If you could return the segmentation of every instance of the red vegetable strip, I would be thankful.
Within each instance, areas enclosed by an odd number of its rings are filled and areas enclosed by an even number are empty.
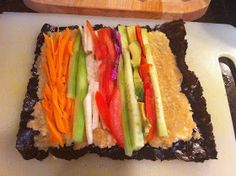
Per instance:
[[[149,68],[152,66],[148,64],[144,64],[140,66],[140,74],[142,79],[144,83],[145,97],[145,109],[146,115],[151,125],[151,127],[149,131],[148,138],[147,136],[148,141],[151,141],[153,139],[156,129],[156,119],[157,121],[156,113],[155,104],[153,88],[151,83],[151,79],[149,73]]]
[[[141,56],[141,64],[145,64],[146,62],[146,55],[145,48],[142,38],[141,31],[141,27],[137,25],[135,29],[136,29],[136,33],[137,39],[141,47],[142,52],[140,53],[142,53]]]
[[[109,114],[109,108],[104,97],[101,93],[101,92],[98,91],[98,93],[97,91],[95,97],[97,105],[101,119],[108,129],[110,129]]]
[[[110,127],[112,135],[113,135],[117,142],[118,146],[123,148],[124,146],[124,137],[122,123],[122,113],[121,96],[118,88],[116,87],[112,96],[109,107],[110,117]]]
[[[112,73],[112,65],[108,63],[106,65],[106,69],[104,79],[104,89],[106,97],[107,104],[108,102],[109,104],[113,91],[115,82],[113,81],[111,77]]]
[[[101,51],[104,51],[98,47],[100,47],[99,40],[90,22],[87,20],[86,23],[86,25],[91,35],[93,42],[94,52],[97,60],[98,59],[102,59],[102,55]]]
[[[106,51],[107,51],[105,56],[103,56],[104,58],[102,59],[107,59],[112,61],[112,63],[115,61],[116,55],[113,40],[112,42],[112,37],[111,32],[113,31],[109,28],[103,28],[98,31],[99,38],[101,42],[99,43],[103,43],[106,47]],[[104,49],[103,50],[104,52]]]

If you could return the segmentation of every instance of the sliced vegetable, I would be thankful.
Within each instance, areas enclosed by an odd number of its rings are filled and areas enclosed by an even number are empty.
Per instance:
[[[46,116],[46,120],[48,127],[50,131],[50,140],[55,142],[56,146],[57,145],[57,141],[61,147],[62,146],[64,145],[64,144],[61,134],[57,131],[54,125],[50,119],[48,119],[50,118]]]
[[[127,31],[128,39],[129,43],[131,43],[137,40],[136,35],[136,27],[134,24],[133,26],[129,26],[127,27]]]
[[[121,35],[122,51],[123,58],[124,62],[124,78],[127,101],[129,117],[129,121],[130,127],[131,137],[133,148],[134,150],[138,150],[144,146],[144,140],[142,132],[142,126],[141,115],[139,110],[138,103],[135,97],[135,90],[134,86],[132,70],[130,54],[128,48],[128,42],[126,28],[125,26],[119,26],[118,29]]]
[[[92,129],[94,129],[98,127],[99,127],[99,113],[97,105],[95,96],[96,94],[96,92],[93,92],[92,99],[92,110],[93,110],[92,114],[93,118],[92,125]],[[96,90],[98,90],[98,85],[95,87],[97,87]]]
[[[163,106],[161,93],[159,84],[157,71],[155,66],[152,66],[149,70],[149,72],[151,80],[152,86],[153,84],[154,99],[156,111],[157,121],[157,128],[159,136],[168,136],[167,126],[166,125]],[[148,34],[147,29],[142,29],[141,32],[142,37],[146,54],[146,62],[149,64],[153,65],[155,64],[152,57],[151,49],[149,45],[148,38]]]
[[[104,54],[102,59],[106,59],[111,60],[112,63],[114,63],[116,56],[114,45],[112,39],[112,30],[109,28],[103,28],[98,31],[99,41],[100,39],[100,44],[103,44],[105,50],[106,47],[106,55]]]
[[[129,49],[131,53],[132,57],[132,62],[131,60],[133,68],[135,68],[139,67],[139,66],[141,63],[141,53],[142,55],[141,50],[141,48],[138,42],[139,41],[134,40],[136,41],[133,41],[133,42],[129,44]]]
[[[75,104],[75,108],[73,126],[73,140],[76,142],[83,142],[84,137],[85,123],[84,104],[84,100],[87,94],[88,90],[87,70],[86,65],[86,59],[84,51],[82,47],[82,45],[79,50],[78,57],[78,69],[76,95]],[[79,35],[81,35],[80,32],[79,30]]]
[[[150,131],[149,129],[148,138],[147,136],[148,141],[151,141],[153,139],[156,129],[156,116],[155,101],[154,96],[153,89],[149,72],[151,65],[147,64],[144,64],[140,66],[140,71],[142,78],[144,82],[145,94],[145,109],[146,115],[148,119],[151,126]]]
[[[112,64],[108,62],[107,61],[105,68],[106,66],[105,76],[104,74],[103,81],[104,81],[103,84],[104,91],[106,98],[107,103],[109,103],[111,99],[111,95],[112,96],[115,85],[115,83],[112,79],[111,77],[112,73]]]
[[[93,129],[97,127],[99,122],[98,119],[98,114],[97,107],[94,107],[93,103],[97,104],[94,101],[94,92],[98,91],[97,75],[98,69],[98,65],[95,60],[91,36],[87,28],[87,26],[85,26],[83,32],[84,30],[83,36],[84,44],[85,42],[84,49],[87,53],[86,56],[86,65],[88,72],[87,77],[89,85],[88,86],[88,93],[84,101],[85,115],[85,122],[87,142],[88,144],[92,144],[93,142]],[[94,110],[92,109],[97,108]]]
[[[49,35],[44,34],[45,42],[46,44],[43,53],[46,59],[42,63],[43,70],[46,74],[47,82],[43,86],[42,90],[43,98],[42,104],[45,111],[46,121],[49,128],[50,134],[50,143],[53,145],[57,145],[64,146],[64,140],[61,136],[71,137],[72,125],[71,119],[73,111],[73,107],[74,101],[66,96],[67,94],[68,75],[68,71],[71,54],[73,54],[72,49],[74,42],[74,38],[72,38],[71,31],[69,28],[66,28],[64,32],[59,32],[49,36]]]
[[[87,142],[88,144],[92,144],[93,143],[93,139],[92,124],[92,96],[90,91],[86,96],[84,100],[85,117],[85,121],[86,131]]]
[[[73,53],[70,59],[69,68],[68,85],[67,96],[71,98],[75,99],[76,95],[76,84],[77,80],[78,64],[78,53],[80,46],[80,44],[81,36],[77,33],[73,48]]]
[[[145,140],[147,138],[148,138],[149,133],[150,135],[150,130],[152,126],[147,118],[145,111],[145,104],[142,102],[138,102],[139,106],[139,108],[141,112],[143,127],[143,132]]]
[[[145,64],[146,62],[146,54],[144,45],[141,32],[141,27],[137,25],[136,28],[136,33],[137,39],[141,47],[142,52],[141,59],[141,64]]]
[[[119,147],[123,148],[124,146],[124,137],[122,125],[122,112],[121,97],[119,89],[116,87],[114,90],[109,106],[110,117],[110,129],[112,134],[116,140]]]
[[[90,32],[86,24],[83,29],[83,44],[85,52],[86,53],[91,53],[91,51],[93,55],[94,53],[94,47],[92,37]]]
[[[124,136],[124,146],[125,154],[128,156],[132,156],[132,150],[133,152],[131,141],[131,139],[129,127],[129,122],[127,108],[126,94],[125,89],[124,74],[124,70],[123,61],[124,60],[120,59],[118,70],[118,85],[120,92],[121,100],[122,118],[122,124]]]
[[[112,29],[112,38],[114,45],[115,49],[116,57],[113,69],[112,70],[112,80],[116,80],[118,76],[118,67],[120,58],[121,50],[121,44],[120,33],[114,29]]]
[[[110,129],[109,113],[109,108],[107,103],[104,97],[100,91],[98,91],[97,93],[96,91],[95,99],[96,97],[96,102],[99,112],[101,118],[103,123],[105,124],[108,129]]]
[[[139,68],[141,61],[141,49],[139,44],[135,39],[133,42],[129,44],[129,51],[131,52],[132,58],[132,62],[134,78],[135,93],[138,99],[138,101],[144,101],[144,92],[143,83],[141,78],[139,74]]]
[[[95,32],[92,25],[91,24],[87,19],[86,24],[86,25],[90,33],[91,37],[93,41],[93,48],[95,55],[97,59],[102,59],[102,51],[100,43],[99,45],[99,41],[98,37]]]

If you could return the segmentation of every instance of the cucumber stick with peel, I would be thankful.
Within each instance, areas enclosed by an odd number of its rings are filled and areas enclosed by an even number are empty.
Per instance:
[[[75,99],[76,95],[76,85],[77,79],[78,63],[78,53],[81,43],[80,44],[81,36],[79,33],[79,31],[77,31],[77,34],[76,39],[74,43],[73,49],[73,53],[70,59],[69,68],[68,85],[67,96],[73,99]]]
[[[142,131],[142,127],[141,112],[140,114],[138,103],[136,99],[133,78],[133,73],[132,69],[130,53],[128,47],[128,41],[126,27],[124,26],[119,26],[118,29],[121,35],[122,54],[124,63],[124,82],[125,86],[126,98],[128,108],[129,122],[130,131],[133,150],[137,150],[143,147],[144,145],[144,139]]]
[[[144,89],[142,80],[139,73],[139,68],[141,61],[141,48],[137,40],[134,40],[133,42],[129,44],[129,50],[132,56],[132,58],[131,62],[133,67],[133,74],[135,90],[135,93],[138,99],[138,101],[143,102],[144,100]]]
[[[77,84],[76,88],[75,107],[74,115],[73,128],[73,141],[76,142],[83,142],[84,138],[85,124],[85,119],[84,104],[84,100],[87,94],[88,90],[87,70],[86,63],[86,56],[82,45],[81,38],[80,36],[80,46],[79,50],[77,54],[78,59],[78,63],[77,79],[76,84]],[[81,34],[79,30],[79,35],[81,36]]]
[[[148,39],[148,34],[147,29],[144,29],[144,27],[141,31],[143,41],[145,49],[146,55],[146,59],[147,63],[152,65],[152,67],[150,69],[150,74],[151,80],[153,87],[155,103],[157,122],[157,128],[159,136],[168,136],[168,132],[165,120],[164,110],[161,93],[159,84],[157,71],[155,65],[152,55],[151,50]]]
[[[123,61],[121,58],[119,62],[118,73],[118,82],[119,90],[121,95],[122,113],[122,122],[124,137],[124,146],[125,154],[128,156],[132,156],[132,151],[133,151],[132,147],[130,134],[129,127],[129,122],[127,108],[126,94],[125,90],[124,75],[124,70]]]

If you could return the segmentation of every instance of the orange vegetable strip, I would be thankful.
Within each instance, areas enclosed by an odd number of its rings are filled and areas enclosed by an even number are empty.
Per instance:
[[[68,122],[69,116],[69,114],[68,114],[64,111],[63,115],[64,119],[63,119],[65,127],[66,134],[69,134],[70,133],[69,120]]]
[[[53,38],[55,41],[55,36],[54,38],[50,37],[50,41],[52,52],[53,61],[54,63],[56,58],[55,57],[55,50]],[[54,64],[54,66],[55,66],[55,65]]]
[[[44,99],[42,103],[43,107],[46,111],[46,115],[47,123],[51,133],[50,140],[51,144],[58,144],[58,143],[62,146],[64,142],[62,138],[61,133],[65,133],[67,136],[71,136],[72,132],[73,121],[74,101],[66,97],[66,92],[67,82],[68,68],[70,56],[73,54],[73,48],[75,37],[70,39],[71,35],[71,32],[67,27],[64,33],[58,32],[50,37],[44,34],[45,42],[46,42],[45,57],[47,58],[47,62],[43,63],[43,68],[46,74],[48,81],[43,88],[43,93]]]
[[[61,135],[54,126],[50,119],[46,116],[46,120],[50,131],[50,135],[54,136],[52,137],[54,138],[58,141],[60,146],[63,146],[64,144],[63,140]]]
[[[73,53],[73,46],[76,38],[75,37],[69,41],[68,46],[68,50],[70,57]]]
[[[56,125],[59,131],[63,133],[65,132],[65,130],[62,118],[63,115],[60,107],[59,107],[57,95],[57,91],[55,89],[52,93],[53,106],[54,105],[55,107],[54,112],[55,118],[54,116],[56,123]]]
[[[64,54],[65,47],[68,41],[71,34],[71,33],[69,29],[70,28],[66,28],[65,32],[60,45],[59,50],[59,56],[58,60],[59,64],[59,69],[58,76],[61,77],[62,71],[63,58]]]
[[[44,38],[47,45],[48,48],[50,46],[50,42],[49,37],[47,34],[43,33]]]
[[[55,52],[56,52],[57,59],[56,59],[55,63],[55,67],[58,68],[59,66],[59,52],[61,47],[61,43],[62,37],[63,37],[61,33],[57,34],[59,35],[58,40],[57,44],[58,42],[58,46]],[[58,73],[58,69],[57,72],[57,76],[59,76]]]
[[[55,65],[53,60],[52,53],[50,50],[47,50],[46,54],[47,58],[48,67],[52,83],[53,85],[55,83],[56,77]]]
[[[69,65],[70,55],[68,51],[66,51],[64,55],[64,59],[63,62],[64,60],[62,71],[62,75],[66,77],[64,78],[67,78],[68,70]]]
[[[45,61],[43,64],[43,68],[46,73],[47,78],[49,83],[51,82],[50,76],[47,64]]]

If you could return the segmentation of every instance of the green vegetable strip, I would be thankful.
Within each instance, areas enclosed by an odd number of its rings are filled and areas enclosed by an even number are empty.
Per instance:
[[[144,89],[142,80],[139,73],[139,68],[141,61],[141,48],[137,40],[134,40],[133,42],[129,44],[129,50],[132,56],[132,60],[131,61],[133,68],[133,74],[135,90],[135,93],[137,97],[138,101],[143,102],[144,100]],[[133,32],[135,32],[134,30]]]
[[[127,107],[126,97],[125,93],[124,72],[123,60],[121,58],[119,62],[118,73],[118,84],[121,96],[122,112],[122,123],[124,135],[124,146],[125,154],[128,156],[132,156],[132,147],[130,135],[129,126],[128,116]]]
[[[86,64],[86,58],[84,50],[82,44],[81,39],[81,35],[80,30],[78,34],[80,37],[80,46],[78,54],[78,63],[77,80],[76,93],[75,104],[75,108],[73,126],[73,141],[78,142],[83,142],[84,137],[85,125],[85,118],[84,107],[84,103],[83,103],[88,91],[87,69]]]
[[[164,110],[163,106],[161,93],[159,84],[157,71],[153,59],[152,55],[151,50],[148,39],[148,34],[147,29],[142,29],[142,37],[144,44],[146,53],[146,57],[147,63],[153,65],[150,69],[150,74],[151,80],[153,87],[154,92],[155,106],[157,114],[157,126],[158,134],[161,136],[168,136],[168,132],[165,120]]]
[[[143,128],[144,137],[146,138],[148,136],[151,126],[150,122],[149,121],[146,116],[145,111],[144,105],[146,105],[142,102],[138,102],[141,113],[142,118]]]
[[[135,96],[135,92],[133,78],[133,77],[130,54],[128,48],[128,44],[126,28],[125,26],[119,26],[118,29],[121,35],[122,51],[123,58],[124,62],[124,79],[125,85],[126,99],[128,107],[129,122],[129,126],[130,128],[132,145],[134,150],[138,150],[144,146],[144,140],[142,130],[142,126],[141,115],[139,110],[138,103]]]
[[[80,47],[80,43],[81,37],[79,34],[79,32],[77,32],[77,34],[75,42],[73,48],[73,54],[70,59],[69,68],[68,85],[67,96],[73,99],[75,99],[76,95],[76,87],[77,79],[78,63],[78,52]]]
[[[133,26],[129,26],[127,27],[127,31],[128,39],[129,43],[131,43],[135,41],[137,41],[136,34],[136,28],[135,30],[136,26],[134,24]]]

